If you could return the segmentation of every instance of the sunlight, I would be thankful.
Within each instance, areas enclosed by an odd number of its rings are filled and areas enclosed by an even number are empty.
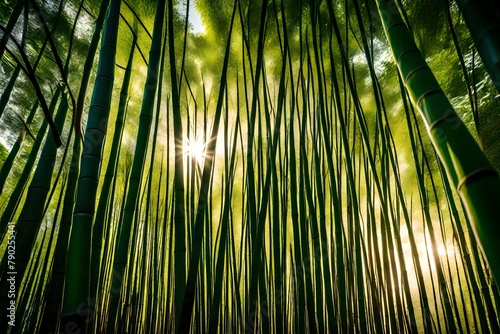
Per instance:
[[[201,139],[196,138],[192,140],[186,139],[184,146],[184,153],[194,159],[199,163],[202,163],[206,155],[206,146]]]
[[[196,8],[195,1],[191,0],[189,4],[189,13],[188,22],[189,20],[191,30],[193,33],[203,35],[205,32],[206,28],[204,25],[200,15]],[[180,1],[177,6],[177,12],[182,15],[186,14],[186,1]]]
[[[445,256],[447,254],[447,250],[443,245],[439,245],[438,248],[438,252],[440,256]]]

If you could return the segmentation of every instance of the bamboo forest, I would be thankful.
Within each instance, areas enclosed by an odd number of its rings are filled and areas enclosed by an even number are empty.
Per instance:
[[[490,0],[2,0],[0,10],[0,333],[86,334],[105,333],[500,333],[500,2]]]

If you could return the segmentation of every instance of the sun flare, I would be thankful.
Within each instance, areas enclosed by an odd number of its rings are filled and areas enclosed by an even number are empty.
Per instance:
[[[205,152],[206,147],[205,143],[202,140],[198,139],[191,140],[187,139],[184,146],[184,151],[186,155],[190,157],[195,159],[198,162],[202,162],[204,159],[206,155],[206,150]]]

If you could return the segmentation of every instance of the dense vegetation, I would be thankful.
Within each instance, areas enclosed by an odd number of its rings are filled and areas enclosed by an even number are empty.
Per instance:
[[[499,332],[500,227],[497,223],[500,216],[500,83],[500,6],[492,0],[450,1],[219,0],[153,1],[89,0],[1,1],[0,88],[0,227],[3,237],[0,249],[0,333],[93,333],[362,332]],[[200,14],[203,26],[192,19]]]

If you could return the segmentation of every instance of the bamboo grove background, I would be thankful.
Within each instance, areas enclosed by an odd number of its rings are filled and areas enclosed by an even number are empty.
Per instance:
[[[498,104],[499,17],[500,10],[494,1],[447,2],[274,0],[196,1],[196,9],[202,15],[205,32],[195,32],[189,20],[194,4],[169,1],[32,1],[25,0],[0,3],[2,23],[0,97],[1,156],[0,195],[2,246],[0,305],[3,315],[8,306],[7,235],[16,229],[16,326],[9,326],[6,314],[0,320],[0,332],[31,333],[296,332],[395,332],[500,332],[499,319],[498,259],[493,256],[498,250],[499,189]],[[442,93],[438,106],[428,92],[446,92],[457,114]],[[433,71],[442,87],[426,77]],[[481,172],[470,182],[470,170]]]

